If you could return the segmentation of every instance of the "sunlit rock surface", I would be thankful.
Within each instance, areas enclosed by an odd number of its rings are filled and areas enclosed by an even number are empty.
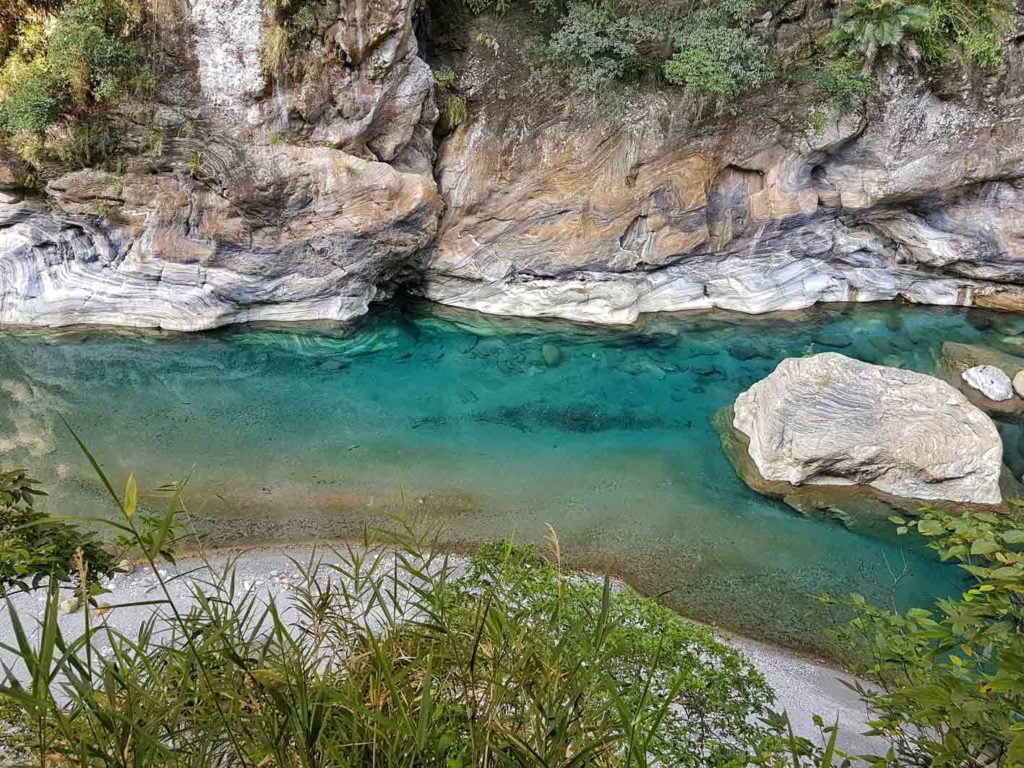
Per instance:
[[[489,47],[470,42],[452,65],[470,98],[470,117],[442,144],[436,169],[446,210],[422,289],[430,299],[478,310],[626,324],[643,312],[717,307],[753,313],[800,308],[822,301],[870,301],[899,298],[922,303],[1024,307],[1024,105],[1019,56],[975,91],[958,83],[940,98],[916,78],[892,70],[883,74],[881,99],[869,106],[808,119],[808,95],[772,87],[747,99],[734,113],[710,119],[696,113],[692,103],[666,90],[620,103],[611,98],[594,103],[542,90],[523,70],[512,34]]]
[[[196,329],[243,320],[346,318],[391,293],[398,283],[441,303],[494,313],[626,324],[642,313],[716,307],[750,313],[803,308],[815,303],[889,300],[1024,310],[1024,66],[1020,47],[1009,47],[1005,66],[970,78],[924,77],[911,65],[881,69],[878,97],[837,114],[822,106],[809,86],[771,84],[718,114],[672,88],[641,88],[596,99],[538,82],[525,62],[513,19],[468,19],[449,31],[447,58],[469,110],[463,124],[438,128],[433,77],[416,37],[430,21],[415,0],[319,3],[303,44],[272,61],[281,8],[267,0],[167,0],[152,6],[152,45],[162,71],[152,103],[122,105],[124,191],[101,173],[53,179],[45,191],[31,188],[21,171],[0,157],[0,322],[51,324],[98,322]],[[794,25],[766,17],[764,33],[781,41]]]
[[[809,357],[784,359],[772,373],[741,394],[735,402],[733,427],[749,438],[748,454],[765,480],[793,484],[847,485],[864,484],[896,497],[966,503],[997,504],[1001,502],[999,483],[1003,447],[993,422],[958,391],[937,378],[915,372],[864,363],[836,353],[824,353]]]
[[[53,178],[43,194],[22,188],[23,176],[14,163],[0,157],[0,323],[56,326],[80,323],[110,324],[192,330],[252,320],[343,320],[365,313],[370,302],[390,295],[398,279],[436,234],[440,203],[432,174],[434,106],[430,68],[417,56],[413,0],[337,4],[320,9],[309,50],[292,52],[316,62],[316,71],[295,82],[284,67],[267,72],[262,54],[273,8],[260,0],[169,0],[154,7],[154,52],[168,61],[155,103],[140,106],[139,120],[124,122],[127,153],[123,175],[88,169]],[[131,135],[136,124],[147,126],[141,135]]]

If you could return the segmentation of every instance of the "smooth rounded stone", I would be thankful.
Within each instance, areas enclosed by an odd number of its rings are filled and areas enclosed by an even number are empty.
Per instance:
[[[878,362],[883,366],[893,368],[902,368],[904,364],[902,360],[898,355],[890,354],[882,357]]]
[[[863,361],[877,363],[881,355],[878,349],[873,345],[864,340],[859,340],[849,352],[849,355]]]
[[[1014,391],[1019,397],[1024,397],[1024,370],[1017,372],[1014,376],[1011,383]]]
[[[724,374],[713,362],[707,361],[697,361],[690,366],[690,369],[696,374],[703,377],[708,377],[723,376]]]
[[[730,357],[740,361],[744,361],[752,359],[759,356],[759,351],[755,346],[752,341],[745,339],[739,339],[726,345],[726,350]]]
[[[545,343],[542,347],[542,356],[547,366],[552,367],[556,367],[562,363],[564,359],[563,353],[558,345],[551,343]]]
[[[1013,353],[1018,355],[1024,352],[1024,336],[1005,336],[1000,339],[1000,345],[1009,349]]]
[[[894,335],[894,336],[889,337],[889,342],[892,348],[903,351],[913,351],[915,347],[915,344],[913,340],[905,336]]]
[[[1013,390],[1010,378],[1003,370],[991,365],[980,365],[969,368],[961,374],[963,380],[968,384],[981,392],[990,399],[996,401],[1004,401],[1013,398]]]
[[[966,314],[967,321],[975,328],[982,331],[988,330],[994,327],[995,323],[993,317],[990,313],[983,313],[969,310]]]
[[[1024,357],[1011,354],[987,347],[947,341],[942,344],[939,360],[943,367],[954,373],[959,374],[972,367],[986,365],[997,367],[1012,378],[1018,372],[1024,369]]]
[[[824,353],[808,357],[784,359],[773,372],[736,398],[733,427],[749,439],[749,456],[764,480],[793,484],[838,485],[866,484],[893,496],[917,499],[992,504],[1002,502],[999,484],[1003,447],[994,423],[961,393],[938,378],[910,371],[869,364],[835,353]]]

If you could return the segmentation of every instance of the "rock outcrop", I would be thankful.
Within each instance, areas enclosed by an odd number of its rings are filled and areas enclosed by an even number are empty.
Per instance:
[[[346,319],[389,294],[398,281],[438,302],[487,312],[627,324],[644,312],[720,307],[748,313],[799,308],[818,302],[904,299],[923,303],[1024,309],[1024,36],[1011,43],[1007,64],[994,74],[928,82],[912,63],[882,71],[879,98],[844,115],[814,108],[806,88],[771,85],[738,105],[737,113],[706,118],[698,105],[669,89],[641,89],[623,102],[594,102],[533,81],[521,55],[522,35],[497,28],[459,28],[452,61],[470,116],[442,141],[435,165],[433,131],[438,117],[431,70],[418,53],[415,0],[341,3],[316,0],[299,49],[281,53],[283,4],[260,0],[168,0],[152,6],[154,46],[167,61],[154,103],[122,107],[127,160],[119,180],[99,171],[54,178],[44,192],[28,188],[23,169],[0,157],[0,322],[33,324],[110,323],[193,329],[255,319]],[[774,33],[783,47],[795,24],[782,20]]]
[[[994,423],[959,392],[939,379],[915,372],[864,363],[833,352],[809,357],[785,359],[771,374],[740,395],[735,402],[733,427],[749,439],[749,456],[765,481],[798,485],[868,485],[888,495],[905,498],[979,504],[1001,503],[1000,480],[1003,446]]]
[[[819,113],[820,122],[808,122],[808,94],[782,94],[774,87],[742,104],[737,113],[712,120],[697,119],[692,103],[665,93],[644,96],[624,105],[588,104],[539,91],[516,61],[514,40],[498,40],[490,46],[473,45],[453,64],[469,94],[472,114],[441,146],[437,174],[447,208],[422,290],[432,299],[478,310],[614,323],[630,323],[642,312],[718,307],[748,312],[801,308],[820,301],[870,301],[900,297],[922,303],[1024,307],[1024,85],[1019,56],[982,93],[964,86],[938,97],[911,73],[893,70],[883,76],[884,94],[875,105],[847,116]]]
[[[121,174],[86,169],[52,179],[43,196],[24,189],[15,163],[0,161],[0,323],[37,325],[110,324],[193,330],[252,320],[346,319],[365,313],[370,302],[388,296],[398,277],[435,236],[440,203],[431,171],[433,152],[431,133],[436,114],[429,68],[418,56],[412,25],[415,0],[324,5],[306,55],[316,59],[317,72],[292,85],[282,73],[266,72],[262,52],[270,8],[260,0],[173,0],[154,8],[157,37],[174,58],[170,72],[194,71],[194,77],[167,77],[156,102],[125,119],[125,142],[137,148]]]
[[[48,186],[57,210],[30,200],[0,208],[0,323],[55,326],[82,323],[149,326],[188,331],[257,320],[347,319],[365,313],[369,302],[386,295],[387,285],[433,234],[437,196],[432,180],[420,174],[402,173],[385,164],[364,161],[337,150],[283,146],[246,152],[246,175],[217,190],[181,175],[112,174],[85,170],[59,178]]]

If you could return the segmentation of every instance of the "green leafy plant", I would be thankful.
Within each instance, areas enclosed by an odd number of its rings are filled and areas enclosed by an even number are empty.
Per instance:
[[[858,692],[873,713],[874,732],[892,742],[890,757],[876,761],[877,765],[926,766],[1008,766],[1024,764],[1024,530],[1016,519],[995,513],[966,513],[959,515],[930,510],[917,520],[893,519],[902,535],[914,531],[930,540],[929,545],[945,560],[957,561],[976,583],[958,597],[940,600],[934,609],[917,608],[900,614],[870,604],[858,596],[830,602],[853,612],[853,621],[840,634],[861,662],[857,670],[877,683],[877,687],[857,687]]]
[[[31,161],[39,162],[39,153],[31,151],[38,142],[31,137],[43,137],[54,126],[63,127],[62,160],[76,164],[93,164],[112,153],[116,134],[107,127],[100,134],[96,129],[104,105],[132,93],[138,93],[150,87],[152,79],[143,47],[135,40],[142,23],[138,9],[124,0],[76,0],[72,2],[36,3],[18,25],[18,43],[7,55],[0,70],[0,131],[15,149],[26,148],[22,155]]]
[[[827,62],[812,73],[811,78],[821,100],[826,104],[841,111],[846,111],[856,103],[871,95],[877,88],[877,80],[873,76],[860,73],[860,65],[854,57],[845,56]]]
[[[906,3],[902,0],[854,0],[841,9],[833,38],[840,44],[859,52],[863,58],[861,74],[866,76],[872,71],[879,55],[894,50],[909,33],[923,31],[929,23],[930,13],[926,6]]]
[[[621,16],[608,9],[585,2],[574,2],[568,8],[542,50],[544,68],[548,73],[564,79],[570,79],[582,89],[595,90],[614,81],[637,77],[651,67],[651,63],[643,58],[639,45],[645,40],[660,37],[662,32],[647,19],[632,15]]]
[[[924,53],[929,60],[940,62],[948,58],[950,48],[958,49],[967,62],[983,68],[992,68],[1001,64],[1004,59],[1003,50],[1003,36],[1011,25],[1011,12],[1003,0],[930,0],[928,24],[920,37],[924,45]]]
[[[448,96],[445,105],[445,116],[447,124],[453,128],[463,123],[468,117],[468,106],[464,98],[456,94]]]
[[[76,576],[75,553],[82,552],[91,577],[112,575],[114,569],[113,558],[97,541],[94,535],[83,531],[63,520],[50,516],[37,507],[36,501],[45,495],[37,481],[31,479],[24,470],[0,471],[0,595],[13,589],[26,590],[34,588],[48,578],[66,582]]]
[[[81,632],[67,636],[58,623],[57,581],[51,582],[35,636],[31,637],[17,608],[6,605],[20,670],[8,669],[0,694],[5,720],[22,723],[19,740],[46,764],[135,768],[154,766],[369,766],[373,765],[612,766],[830,766],[835,755],[835,732],[822,728],[828,742],[820,748],[794,736],[786,718],[770,712],[771,690],[742,654],[713,637],[711,632],[620,585],[562,569],[559,542],[552,532],[549,555],[504,541],[488,546],[466,564],[441,555],[436,529],[414,520],[366,537],[360,544],[333,551],[317,549],[293,565],[298,574],[286,609],[239,582],[233,563],[192,568],[191,601],[179,606],[159,562],[174,559],[176,519],[186,513],[181,484],[169,487],[165,509],[145,516],[134,477],[117,493],[92,456],[85,452],[119,511],[115,519],[100,518],[135,548],[157,584],[157,598],[84,612]],[[128,634],[106,620],[130,607],[144,607],[153,614]]]
[[[437,89],[436,93],[441,106],[443,118],[443,129],[452,130],[464,122],[469,117],[469,108],[467,102],[458,89],[456,73],[450,67],[439,67],[434,73],[434,81]]]
[[[261,63],[265,73],[273,73],[278,71],[286,65],[288,54],[288,36],[286,30],[279,24],[272,24],[264,27],[261,52]]]
[[[751,33],[750,24],[754,8],[752,3],[741,0],[711,3],[688,10],[682,6],[634,7],[628,4],[598,3],[579,0],[566,7],[549,38],[537,37],[528,46],[528,56],[542,74],[570,82],[576,87],[597,92],[611,83],[652,81],[679,87],[695,97],[711,97],[723,103],[764,82],[773,74],[767,46]]]
[[[749,23],[755,9],[753,3],[746,0],[729,0],[709,4],[691,13],[675,37],[675,50],[672,56],[664,65],[665,81],[682,87],[692,95],[715,97],[723,103],[765,82],[773,75],[767,47],[749,32]]]
[[[448,89],[454,87],[457,79],[454,70],[446,66],[441,66],[433,71],[434,81],[436,86],[443,89]]]

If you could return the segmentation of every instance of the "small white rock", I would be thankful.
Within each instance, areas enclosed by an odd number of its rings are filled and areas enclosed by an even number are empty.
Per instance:
[[[979,365],[968,369],[962,373],[963,380],[972,387],[982,392],[985,396],[994,401],[1004,401],[1013,398],[1013,389],[1009,376],[1000,369],[990,365]]]

